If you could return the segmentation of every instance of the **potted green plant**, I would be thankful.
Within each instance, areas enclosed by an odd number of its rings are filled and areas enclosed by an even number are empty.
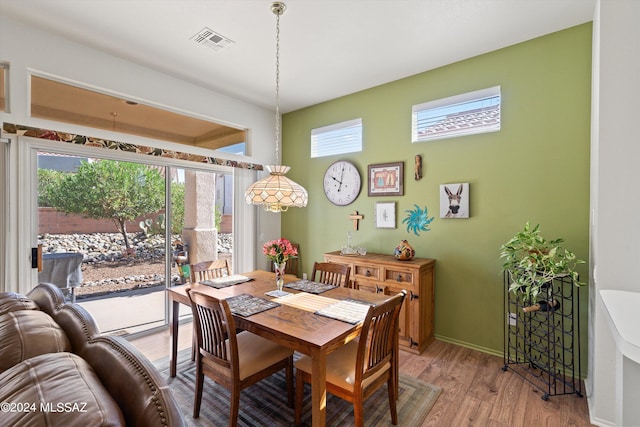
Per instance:
[[[503,273],[508,272],[511,282],[508,290],[517,294],[521,294],[524,301],[534,301],[542,290],[549,286],[550,282],[557,278],[569,276],[578,287],[584,285],[579,279],[575,266],[585,262],[576,258],[574,253],[561,247],[564,240],[560,238],[552,240],[546,240],[540,233],[540,228],[539,224],[532,228],[528,221],[523,230],[514,235],[509,241],[501,246],[500,256],[504,261],[502,267]]]

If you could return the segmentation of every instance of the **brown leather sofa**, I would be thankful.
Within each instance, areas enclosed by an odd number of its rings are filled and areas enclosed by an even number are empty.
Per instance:
[[[26,296],[13,293],[0,293],[0,405],[0,425],[59,426],[150,426],[184,426],[184,421],[179,408],[166,383],[152,363],[132,345],[120,337],[100,335],[97,325],[89,313],[77,304],[65,303],[63,294],[56,285],[41,283]]]

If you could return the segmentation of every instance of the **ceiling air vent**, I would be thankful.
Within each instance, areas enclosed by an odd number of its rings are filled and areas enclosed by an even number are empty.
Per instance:
[[[210,29],[206,27],[190,38],[197,43],[208,47],[216,51],[233,44],[235,42]]]

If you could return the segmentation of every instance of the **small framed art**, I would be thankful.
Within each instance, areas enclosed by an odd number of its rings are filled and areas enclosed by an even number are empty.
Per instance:
[[[440,185],[440,218],[469,218],[469,183],[455,183],[449,184]]]
[[[395,202],[378,202],[375,206],[375,212],[376,228],[387,228],[396,229],[396,221]]]
[[[403,184],[403,170],[404,162],[396,162],[394,163],[374,164],[368,165],[368,196],[402,196],[404,191]]]

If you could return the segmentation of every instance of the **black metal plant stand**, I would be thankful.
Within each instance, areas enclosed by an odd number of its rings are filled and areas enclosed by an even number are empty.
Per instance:
[[[556,279],[549,283],[548,287],[540,292],[536,301],[523,301],[521,296],[508,291],[511,282],[508,271],[504,277],[505,290],[504,307],[505,318],[504,339],[504,371],[511,370],[543,392],[542,399],[547,401],[550,396],[572,394],[582,397],[582,384],[580,378],[580,359],[579,290],[569,276]],[[537,302],[543,302],[542,310],[525,312]],[[546,308],[543,303],[548,303]]]

